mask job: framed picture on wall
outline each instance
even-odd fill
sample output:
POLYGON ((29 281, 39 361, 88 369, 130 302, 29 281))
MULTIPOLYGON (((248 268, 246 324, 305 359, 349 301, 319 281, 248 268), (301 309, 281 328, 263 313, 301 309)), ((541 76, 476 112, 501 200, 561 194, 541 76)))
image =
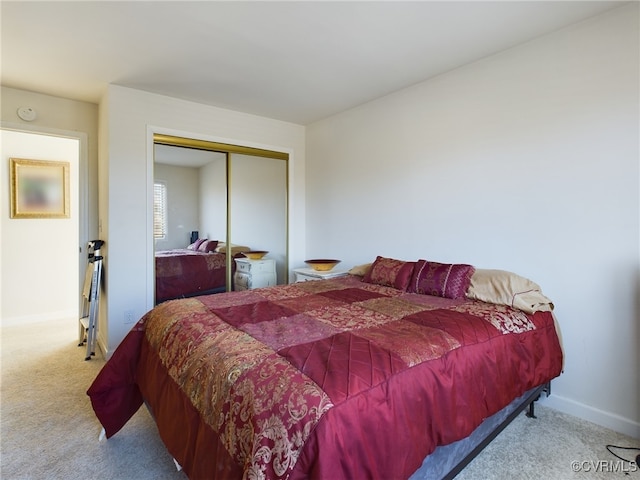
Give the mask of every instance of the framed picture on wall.
POLYGON ((36 160, 10 158, 11 218, 70 218, 69 181, 69 162, 36 160))

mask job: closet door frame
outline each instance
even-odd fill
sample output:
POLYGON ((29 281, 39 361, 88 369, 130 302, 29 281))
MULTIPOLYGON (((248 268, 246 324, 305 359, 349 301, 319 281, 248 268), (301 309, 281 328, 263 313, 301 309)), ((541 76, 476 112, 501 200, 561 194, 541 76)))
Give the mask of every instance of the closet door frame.
MULTIPOLYGON (((285 152, 206 140, 158 133, 153 133, 153 144, 173 146, 218 152, 226 154, 226 204, 226 244, 231 245, 231 198, 232 154, 239 154, 281 160, 286 162, 285 175, 286 195, 285 208, 285 237, 284 284, 289 283, 288 273, 289 267, 289 154, 285 152)), ((232 255, 226 255, 226 289, 230 292, 232 285, 232 268, 234 260, 232 255)), ((155 286, 155 272, 153 278, 155 286)))

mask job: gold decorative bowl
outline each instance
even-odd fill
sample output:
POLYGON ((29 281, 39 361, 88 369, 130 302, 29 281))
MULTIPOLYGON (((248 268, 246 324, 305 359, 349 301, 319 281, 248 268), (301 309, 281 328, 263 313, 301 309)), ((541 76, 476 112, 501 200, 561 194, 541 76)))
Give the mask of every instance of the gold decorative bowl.
POLYGON ((319 271, 329 271, 333 269, 341 260, 329 259, 313 259, 311 260, 306 260, 305 262, 308 266, 314 270, 319 271))
POLYGON ((270 252, 266 251, 245 251, 247 252, 242 252, 247 258, 257 260, 257 259, 261 259, 268 253, 270 252))

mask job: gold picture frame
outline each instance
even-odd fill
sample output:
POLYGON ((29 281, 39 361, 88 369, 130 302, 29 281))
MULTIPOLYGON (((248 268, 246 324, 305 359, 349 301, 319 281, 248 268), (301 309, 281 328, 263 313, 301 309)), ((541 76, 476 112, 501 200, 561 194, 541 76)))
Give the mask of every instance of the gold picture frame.
POLYGON ((10 158, 11 218, 70 218, 69 181, 69 172, 70 166, 69 162, 55 161, 34 160, 15 158, 10 158))

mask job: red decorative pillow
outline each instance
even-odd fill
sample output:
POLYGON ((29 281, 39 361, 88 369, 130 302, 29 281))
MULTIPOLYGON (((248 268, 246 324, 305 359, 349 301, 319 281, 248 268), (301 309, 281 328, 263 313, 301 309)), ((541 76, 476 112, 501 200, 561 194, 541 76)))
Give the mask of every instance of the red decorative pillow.
POLYGON ((399 260, 377 256, 377 258, 363 278, 364 282, 385 286, 389 286, 404 291, 407 287, 414 269, 415 262, 407 262, 399 260))
POLYGON ((473 266, 464 264, 445 264, 423 260, 418 260, 415 265, 413 273, 407 291, 410 293, 416 293, 455 299, 464 298, 471 282, 471 277, 475 270, 473 266))
POLYGON ((214 240, 206 240, 206 239, 198 246, 198 251, 205 252, 214 252, 218 244, 218 241, 214 240))

